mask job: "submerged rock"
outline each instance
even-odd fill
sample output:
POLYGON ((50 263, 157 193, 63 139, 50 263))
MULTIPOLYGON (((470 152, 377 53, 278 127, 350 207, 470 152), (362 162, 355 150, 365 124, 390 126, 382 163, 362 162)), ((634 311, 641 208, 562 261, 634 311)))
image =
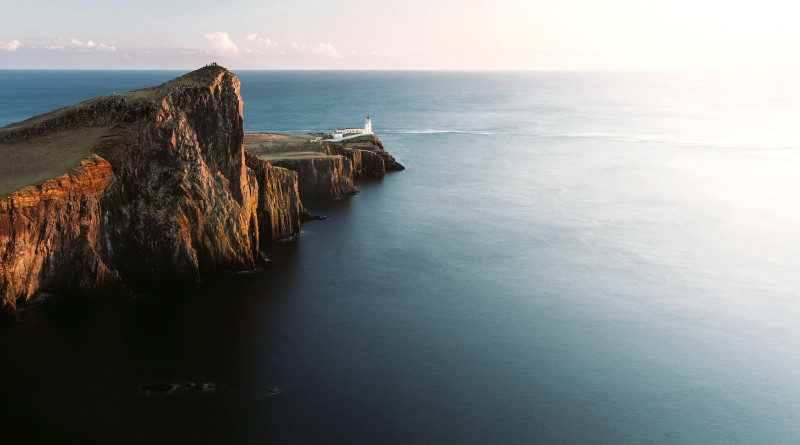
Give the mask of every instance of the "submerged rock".
POLYGON ((182 381, 175 383, 169 383, 157 382, 144 385, 140 388, 144 395, 161 394, 172 394, 182 392, 210 392, 216 390, 214 382, 203 382, 199 383, 192 381, 182 381))
POLYGON ((261 393, 261 398, 274 398, 279 396, 283 394, 283 389, 279 386, 273 386, 269 388, 262 394, 261 393))

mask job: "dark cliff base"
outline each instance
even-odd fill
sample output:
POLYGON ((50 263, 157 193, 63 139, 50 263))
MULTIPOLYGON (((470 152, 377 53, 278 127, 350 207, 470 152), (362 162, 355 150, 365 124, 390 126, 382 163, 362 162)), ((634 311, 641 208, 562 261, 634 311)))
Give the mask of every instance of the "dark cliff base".
POLYGON ((130 295, 140 289, 167 284, 196 281, 203 276, 227 270, 236 271, 254 268, 272 241, 299 234, 301 221, 319 218, 304 209, 303 198, 334 198, 357 192, 352 180, 359 175, 381 176, 385 171, 403 169, 384 149, 378 137, 339 144, 317 144, 310 156, 285 157, 270 162, 269 156, 256 156, 245 151, 239 78, 222 67, 208 66, 159 86, 91 100, 0 128, 0 303, 6 315, 46 295, 130 295))

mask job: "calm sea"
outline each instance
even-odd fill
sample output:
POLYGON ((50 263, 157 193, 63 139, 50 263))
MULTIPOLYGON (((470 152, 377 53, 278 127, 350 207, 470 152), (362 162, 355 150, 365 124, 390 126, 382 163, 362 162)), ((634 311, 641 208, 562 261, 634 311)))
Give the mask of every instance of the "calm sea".
MULTIPOLYGON (((798 443, 800 421, 800 73, 610 73, 240 72, 247 131, 307 132, 360 124, 368 114, 385 145, 408 170, 360 184, 360 195, 313 208, 330 219, 306 224, 298 240, 278 243, 264 271, 221 276, 192 287, 127 302, 91 303, 54 300, 24 313, 20 322, 0 327, 0 396, 2 436, 36 441, 98 443, 672 443, 798 443), (145 395, 139 389, 150 382, 212 382, 215 390, 145 395)), ((0 126, 95 96, 153 85, 179 74, 174 72, 0 71, 0 126)))

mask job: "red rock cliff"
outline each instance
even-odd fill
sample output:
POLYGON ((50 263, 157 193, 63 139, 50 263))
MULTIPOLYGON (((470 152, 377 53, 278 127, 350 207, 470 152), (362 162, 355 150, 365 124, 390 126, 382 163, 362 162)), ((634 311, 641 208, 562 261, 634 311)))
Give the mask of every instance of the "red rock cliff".
POLYGON ((0 129, 0 141, 24 144, 26 140, 80 127, 108 127, 108 137, 94 147, 92 156, 73 172, 0 198, 0 301, 4 309, 12 311, 42 292, 72 293, 117 292, 126 293, 144 284, 176 279, 195 280, 205 274, 221 270, 239 270, 253 267, 266 241, 297 233, 303 209, 299 199, 296 175, 257 159, 246 159, 243 147, 242 105, 239 80, 223 67, 210 66, 150 89, 95 99, 0 129))

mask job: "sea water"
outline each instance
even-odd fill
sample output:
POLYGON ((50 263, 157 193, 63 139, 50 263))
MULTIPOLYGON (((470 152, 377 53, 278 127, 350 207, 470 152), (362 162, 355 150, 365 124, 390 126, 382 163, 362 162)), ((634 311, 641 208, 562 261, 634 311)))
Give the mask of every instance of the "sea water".
MULTIPOLYGON (((800 73, 380 72, 242 72, 245 130, 299 133, 359 125, 368 114, 385 146, 408 169, 358 184, 360 195, 312 208, 329 220, 306 223, 299 239, 278 243, 270 253, 272 261, 259 273, 218 276, 200 284, 126 302, 82 302, 57 298, 23 312, 18 322, 0 327, 0 393, 5 431, 31 441, 249 443, 796 443, 800 435, 800 187, 800 73), (151 382, 212 382, 214 390, 148 394, 142 388, 151 382)), ((126 71, 0 71, 0 126, 97 96, 153 85, 180 73, 126 71)))

